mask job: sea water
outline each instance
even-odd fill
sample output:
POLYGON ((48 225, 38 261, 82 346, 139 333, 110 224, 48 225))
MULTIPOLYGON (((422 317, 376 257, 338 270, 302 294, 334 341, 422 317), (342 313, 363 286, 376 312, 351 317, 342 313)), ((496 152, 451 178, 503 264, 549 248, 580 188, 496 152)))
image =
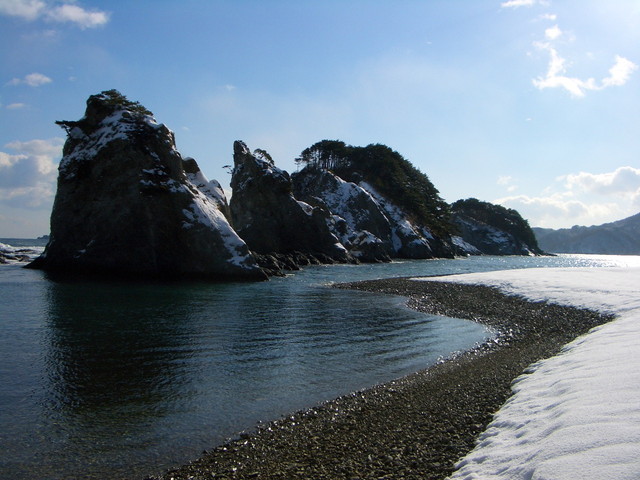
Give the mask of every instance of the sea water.
POLYGON ((567 255, 556 257, 475 257, 464 259, 395 262, 387 264, 308 267, 289 276, 258 283, 216 283, 64 282, 51 280, 43 272, 24 269, 21 265, 0 265, 0 477, 16 479, 111 478, 140 478, 184 463, 260 421, 273 420, 303 408, 425 368, 451 353, 469 348, 491 335, 484 327, 468 321, 422 314, 406 308, 404 298, 330 288, 331 283, 366 279, 459 273, 528 267, 640 265, 639 257, 567 255))

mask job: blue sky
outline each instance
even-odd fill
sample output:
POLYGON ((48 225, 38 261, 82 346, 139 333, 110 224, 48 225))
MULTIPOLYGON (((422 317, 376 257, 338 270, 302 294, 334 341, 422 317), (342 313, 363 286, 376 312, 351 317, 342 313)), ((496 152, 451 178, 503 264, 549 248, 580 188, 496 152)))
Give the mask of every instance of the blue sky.
POLYGON ((31 237, 47 233, 64 133, 53 121, 80 119, 89 95, 113 88, 144 105, 175 133, 178 151, 197 160, 206 176, 228 186, 233 141, 240 138, 252 148, 265 148, 281 168, 294 172, 294 158, 305 148, 322 139, 340 139, 351 145, 387 144, 428 175, 446 201, 475 197, 517 209, 533 226, 560 227, 600 224, 640 212, 640 3, 636 0, 423 0, 358 0, 110 1, 0 0, 0 237, 31 237))

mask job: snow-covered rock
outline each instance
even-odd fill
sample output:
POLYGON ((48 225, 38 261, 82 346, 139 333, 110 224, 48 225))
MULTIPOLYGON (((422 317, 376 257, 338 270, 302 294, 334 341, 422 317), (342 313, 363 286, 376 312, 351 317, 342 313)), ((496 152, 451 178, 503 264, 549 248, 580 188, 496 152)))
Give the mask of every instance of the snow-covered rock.
POLYGON ((507 209, 501 206, 473 199, 456 201, 452 206, 452 222, 458 231, 458 235, 464 243, 458 241, 456 245, 461 253, 470 254, 505 255, 538 255, 543 253, 538 246, 534 233, 526 221, 515 210, 507 209))
POLYGON ((327 170, 312 168, 306 168, 292 175, 294 193, 297 198, 330 211, 333 215, 328 224, 333 232, 352 255, 359 260, 368 262, 383 261, 388 261, 394 253, 391 240, 392 230, 389 220, 383 211, 379 203, 362 187, 351 182, 347 182, 327 170))
POLYGON ((270 158, 253 154, 243 142, 237 140, 234 144, 234 166, 231 183, 233 191, 230 206, 233 227, 254 253, 261 255, 275 256, 282 255, 289 256, 286 265, 313 262, 348 262, 352 258, 328 226, 332 218, 329 211, 296 199, 292 192, 292 184, 289 174, 276 166, 270 158))
POLYGON ((432 233, 428 227, 411 221, 408 215, 390 199, 382 195, 371 185, 363 180, 358 183, 348 182, 328 170, 311 166, 293 175, 294 192, 296 197, 331 211, 335 219, 331 225, 334 232, 353 256, 364 261, 376 261, 402 258, 423 259, 452 256, 452 247, 447 240, 443 240, 432 233))
POLYGON ((193 159, 184 160, 175 148, 174 135, 166 126, 157 123, 150 112, 115 91, 109 91, 89 97, 85 116, 77 122, 57 122, 67 129, 68 134, 59 168, 58 186, 51 218, 51 236, 45 252, 30 265, 50 271, 163 276, 200 276, 216 279, 233 277, 256 279, 265 277, 246 245, 231 227, 225 215, 226 200, 218 183, 206 179, 193 159))
POLYGON ((390 221, 391 227, 391 239, 394 253, 396 257, 417 259, 432 258, 436 256, 430 244, 429 240, 434 238, 431 234, 427 227, 420 227, 409 220, 404 212, 390 200, 379 194, 373 186, 365 182, 361 182, 361 186, 368 191, 380 206, 387 217, 390 221))

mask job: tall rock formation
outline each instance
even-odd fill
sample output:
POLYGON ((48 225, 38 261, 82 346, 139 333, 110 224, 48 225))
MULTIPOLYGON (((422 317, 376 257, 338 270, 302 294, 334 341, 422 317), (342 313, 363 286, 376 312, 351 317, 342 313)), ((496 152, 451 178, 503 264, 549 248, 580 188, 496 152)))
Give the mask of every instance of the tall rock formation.
POLYGON ((330 229, 331 215, 328 210, 297 200, 292 193, 291 179, 287 172, 276 167, 270 157, 257 151, 254 155, 243 142, 237 140, 234 144, 234 165, 231 183, 233 193, 230 203, 230 208, 233 227, 254 253, 263 256, 262 264, 265 268, 270 265, 277 270, 278 266, 274 259, 284 262, 284 266, 293 267, 297 264, 319 261, 323 263, 332 262, 347 262, 351 260, 346 250, 330 229))
POLYGON ((131 102, 114 90, 91 96, 88 100, 85 116, 78 121, 56 122, 66 129, 68 134, 59 168, 57 191, 51 218, 51 236, 45 251, 31 266, 51 271, 154 276, 261 279, 265 277, 246 245, 230 226, 223 213, 227 209, 226 200, 218 182, 208 182, 193 159, 183 159, 175 147, 174 135, 166 126, 157 123, 150 112, 136 102, 131 102))

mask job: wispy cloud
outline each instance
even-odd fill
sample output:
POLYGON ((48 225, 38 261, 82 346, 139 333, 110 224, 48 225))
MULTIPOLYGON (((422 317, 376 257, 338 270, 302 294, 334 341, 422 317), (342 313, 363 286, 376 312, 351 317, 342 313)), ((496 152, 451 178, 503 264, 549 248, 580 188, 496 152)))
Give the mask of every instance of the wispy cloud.
POLYGON ((567 76, 566 61, 550 43, 538 43, 534 44, 542 50, 546 50, 549 54, 549 60, 547 74, 543 77, 538 77, 532 80, 533 85, 537 88, 541 90, 548 88, 563 88, 576 97, 584 97, 587 91, 601 90, 608 87, 615 86, 623 86, 630 78, 632 72, 636 70, 638 66, 626 58, 616 55, 615 59, 615 63, 609 70, 609 76, 603 79, 598 83, 594 78, 582 79, 575 77, 567 76))
POLYGON ((518 189, 518 186, 514 184, 514 178, 511 176, 500 176, 497 181, 497 184, 502 186, 506 188, 507 192, 513 192, 518 189))
POLYGON ((508 8, 529 7, 533 6, 537 4, 542 5, 547 5, 550 3, 546 0, 507 0, 509 1, 502 2, 501 5, 502 8, 508 8))
POLYGON ((42 1, 38 0, 0 0, 0 14, 10 16, 18 17, 30 21, 36 20, 37 18, 41 16, 46 8, 46 4, 42 1))
POLYGON ((27 21, 34 21, 40 19, 47 21, 61 23, 70 23, 82 29, 93 28, 101 26, 109 22, 109 13, 99 10, 88 10, 71 1, 56 6, 42 0, 0 0, 0 15, 17 17, 27 21))
POLYGON ((34 73, 29 74, 22 78, 14 78, 6 84, 13 86, 23 85, 27 85, 33 87, 38 87, 52 82, 53 80, 47 76, 43 74, 34 72, 34 73))
MULTIPOLYGON (((584 97, 588 91, 595 91, 614 86, 622 86, 628 82, 632 73, 639 67, 634 62, 620 55, 615 55, 614 65, 609 69, 609 75, 598 81, 594 77, 583 78, 567 75, 567 61, 560 53, 556 45, 558 40, 575 40, 571 34, 568 39, 558 23, 544 30, 545 41, 537 41, 533 43, 535 47, 548 53, 549 57, 546 75, 534 78, 532 82, 535 87, 541 90, 551 88, 560 88, 565 90, 575 97, 584 97)), ((545 0, 511 0, 500 3, 502 8, 513 8, 536 5, 549 6, 549 2, 545 0)), ((537 19, 549 20, 554 22, 558 19, 556 14, 546 13, 538 15, 537 19)))
POLYGON ((26 104, 17 102, 7 105, 5 108, 9 110, 18 110, 26 107, 26 104))
POLYGON ((97 10, 89 11, 82 8, 74 4, 65 4, 53 8, 47 12, 47 18, 57 22, 66 22, 75 24, 83 29, 90 28, 94 28, 105 24, 109 21, 109 16, 106 12, 97 10))

